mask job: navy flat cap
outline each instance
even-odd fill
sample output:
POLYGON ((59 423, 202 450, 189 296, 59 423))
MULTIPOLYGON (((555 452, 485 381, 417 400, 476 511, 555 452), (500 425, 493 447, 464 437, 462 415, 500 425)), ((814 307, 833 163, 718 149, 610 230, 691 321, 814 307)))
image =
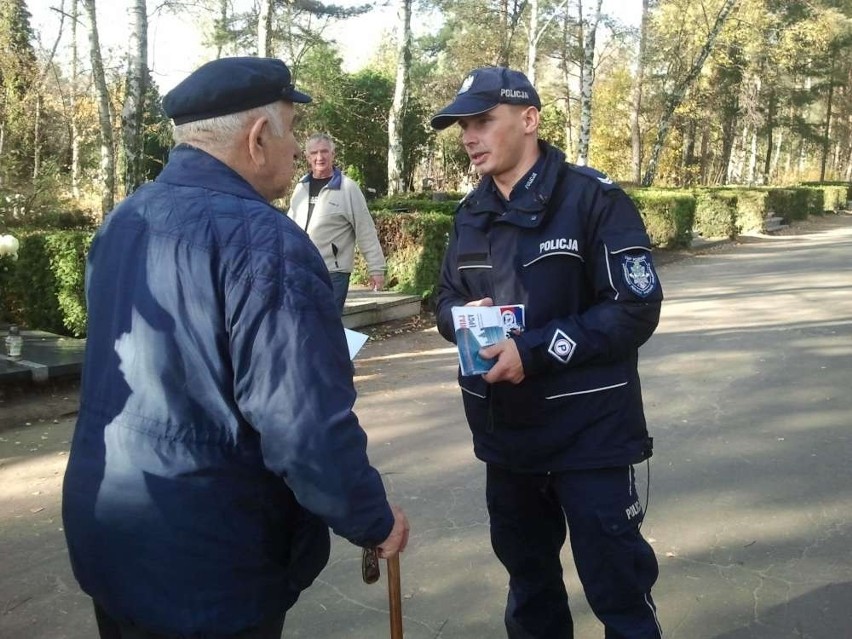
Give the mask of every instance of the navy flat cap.
POLYGON ((526 76, 521 72, 504 67, 483 67, 470 72, 462 84, 453 102, 437 113, 431 120, 431 126, 439 131, 452 125, 461 117, 479 115, 491 110, 500 104, 508 104, 533 106, 541 111, 541 103, 538 94, 526 76))
POLYGON ((290 71, 282 60, 271 58, 245 57, 231 57, 218 59, 204 64, 165 95, 163 105, 166 115, 174 120, 176 125, 240 112, 273 103, 280 100, 301 103, 311 102, 311 97, 295 89, 290 71))

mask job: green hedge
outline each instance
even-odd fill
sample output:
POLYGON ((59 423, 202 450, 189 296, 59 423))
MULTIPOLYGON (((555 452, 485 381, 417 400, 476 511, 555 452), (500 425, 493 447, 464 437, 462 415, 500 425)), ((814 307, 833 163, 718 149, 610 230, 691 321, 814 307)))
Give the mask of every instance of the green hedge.
MULTIPOLYGON (((424 300, 433 296, 438 281, 443 257, 453 222, 453 218, 441 212, 402 213, 378 211, 374 213, 378 236, 387 260, 386 286, 390 289, 399 292, 418 295, 424 300)), ((353 273, 353 283, 365 284, 368 278, 363 257, 358 252, 353 273)))
POLYGON ((84 289, 85 257, 93 236, 92 231, 30 231, 15 234, 20 243, 17 262, 5 257, 0 265, 0 319, 29 327, 65 335, 84 336, 86 329, 86 319, 84 289))
POLYGON ((726 238, 733 239, 737 234, 737 193, 732 191, 709 190, 696 192, 696 203, 694 229, 698 234, 705 238, 726 238))
POLYGON ((696 199, 691 192, 657 189, 631 189, 629 193, 641 214, 653 247, 670 249, 690 247, 692 239, 692 230, 695 218, 696 206, 696 199))
MULTIPOLYGON (((826 194, 826 207, 835 202, 840 202, 840 209, 845 208, 846 202, 852 201, 852 182, 838 181, 827 181, 825 182, 805 182, 801 184, 804 186, 821 188, 826 194)), ((839 210, 835 208, 832 210, 839 210)))

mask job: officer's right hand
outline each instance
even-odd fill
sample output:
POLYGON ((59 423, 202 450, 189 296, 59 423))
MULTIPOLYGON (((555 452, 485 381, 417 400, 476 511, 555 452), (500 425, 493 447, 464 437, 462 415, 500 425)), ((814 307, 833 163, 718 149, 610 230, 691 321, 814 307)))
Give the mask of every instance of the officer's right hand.
POLYGON ((464 306, 483 307, 489 307, 493 306, 493 299, 489 297, 486 297, 479 300, 469 302, 464 306))
POLYGON ((407 518, 402 509, 397 506, 391 504, 391 508, 394 516, 394 525, 387 539, 377 546, 379 557, 386 559, 390 558, 404 550, 408 542, 410 527, 407 518))

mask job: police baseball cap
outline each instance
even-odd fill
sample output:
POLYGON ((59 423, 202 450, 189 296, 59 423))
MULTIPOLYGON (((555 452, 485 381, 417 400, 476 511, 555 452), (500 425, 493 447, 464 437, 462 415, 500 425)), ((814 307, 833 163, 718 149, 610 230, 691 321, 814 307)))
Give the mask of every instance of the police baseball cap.
POLYGON ((463 82, 453 102, 437 113, 431 120, 431 127, 442 130, 453 124, 461 117, 478 115, 486 112, 501 104, 533 106, 540 111, 541 104, 538 94, 526 76, 521 72, 504 67, 484 67, 472 71, 463 82))
POLYGON ((280 101, 303 103, 311 102, 311 97, 295 89, 290 71, 284 62, 278 59, 253 57, 231 57, 218 59, 204 64, 165 95, 163 105, 166 115, 174 120, 176 125, 240 112, 280 101))

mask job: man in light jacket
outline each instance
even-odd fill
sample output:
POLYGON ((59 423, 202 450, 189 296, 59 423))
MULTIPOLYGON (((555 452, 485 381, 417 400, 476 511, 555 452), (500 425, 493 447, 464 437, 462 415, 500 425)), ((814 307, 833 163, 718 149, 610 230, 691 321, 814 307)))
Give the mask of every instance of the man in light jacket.
POLYGON ((322 255, 330 274, 334 291, 335 301, 341 313, 347 296, 356 243, 366 261, 372 289, 378 291, 384 287, 385 260, 375 227, 363 194, 357 184, 334 166, 335 152, 334 142, 328 134, 318 133, 309 137, 305 146, 305 152, 311 171, 298 182, 291 198, 289 214, 302 229, 306 231, 322 255))

